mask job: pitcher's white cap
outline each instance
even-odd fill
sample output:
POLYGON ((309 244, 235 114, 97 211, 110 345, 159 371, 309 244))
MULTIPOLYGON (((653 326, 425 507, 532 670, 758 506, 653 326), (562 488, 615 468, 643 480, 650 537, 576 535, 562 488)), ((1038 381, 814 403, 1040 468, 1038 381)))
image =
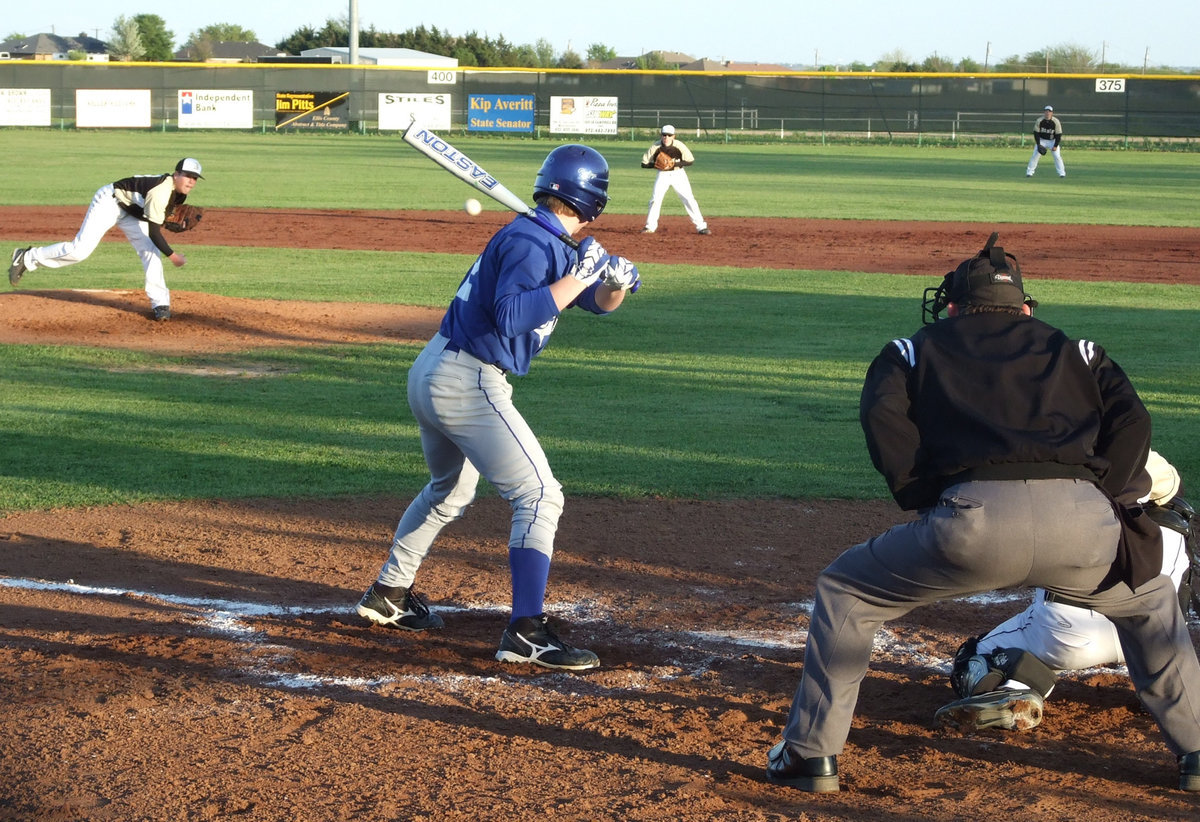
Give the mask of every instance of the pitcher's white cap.
POLYGON ((202 167, 199 161, 193 158, 185 158, 178 161, 174 171, 194 178, 204 179, 202 175, 202 167))

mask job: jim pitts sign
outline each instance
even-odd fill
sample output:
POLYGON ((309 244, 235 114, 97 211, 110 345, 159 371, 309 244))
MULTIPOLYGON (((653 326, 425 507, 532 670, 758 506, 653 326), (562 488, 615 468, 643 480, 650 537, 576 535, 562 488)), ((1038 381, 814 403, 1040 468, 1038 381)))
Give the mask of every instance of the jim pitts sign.
POLYGON ((534 95, 473 95, 469 96, 468 131, 513 132, 533 132, 536 109, 534 95))
POLYGON ((249 90, 179 90, 178 95, 178 122, 180 128, 215 128, 248 129, 253 127, 253 92, 249 90))

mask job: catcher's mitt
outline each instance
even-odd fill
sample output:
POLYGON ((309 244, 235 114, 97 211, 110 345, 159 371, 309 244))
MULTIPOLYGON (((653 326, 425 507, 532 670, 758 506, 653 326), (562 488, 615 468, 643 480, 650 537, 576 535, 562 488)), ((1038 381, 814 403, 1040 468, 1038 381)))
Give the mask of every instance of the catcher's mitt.
POLYGON ((656 156, 655 161, 655 168, 661 171, 672 170, 675 166, 675 159, 664 152, 660 151, 656 156))
POLYGON ((201 208, 185 204, 177 205, 164 222, 164 228, 174 232, 182 232, 194 228, 202 218, 204 212, 201 208))
POLYGON ((1048 150, 1044 145, 1039 144, 1037 148, 1038 153, 1043 156, 1047 154, 1048 150))

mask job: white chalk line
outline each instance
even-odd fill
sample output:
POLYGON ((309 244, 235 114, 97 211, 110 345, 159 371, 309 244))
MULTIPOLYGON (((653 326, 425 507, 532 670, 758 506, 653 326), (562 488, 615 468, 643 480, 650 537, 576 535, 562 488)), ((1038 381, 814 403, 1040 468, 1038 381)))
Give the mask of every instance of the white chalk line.
MULTIPOLYGON (((157 593, 124 588, 88 586, 75 583, 0 577, 0 587, 91 596, 133 598, 187 609, 207 633, 240 642, 245 650, 250 674, 267 686, 304 690, 340 687, 369 693, 400 684, 431 684, 456 690, 486 683, 504 683, 504 676, 434 675, 335 676, 285 671, 271 663, 291 659, 295 649, 269 641, 264 633, 247 624, 247 620, 266 617, 320 615, 354 616, 352 606, 303 607, 157 593)), ((592 680, 590 684, 603 691, 643 690, 656 682, 701 675, 731 647, 751 652, 758 650, 803 652, 808 631, 798 628, 794 630, 685 630, 674 632, 679 641, 666 640, 669 648, 710 652, 697 663, 669 659, 647 671, 632 672, 623 686, 605 686, 592 680)), ((897 632, 885 627, 874 638, 874 652, 944 674, 949 673, 951 660, 927 653, 923 648, 903 640, 897 632)), ((606 621, 611 613, 593 600, 557 605, 550 610, 578 621, 606 621)), ((1028 593, 998 592, 963 598, 963 603, 994 604, 1028 599, 1028 593)), ((460 606, 438 605, 432 610, 445 613, 482 612, 508 613, 507 606, 483 603, 460 606)), ((813 602, 803 601, 785 605, 786 611, 810 615, 813 602)), ((1090 669, 1084 673, 1104 671, 1124 672, 1123 666, 1090 669)), ((547 674, 578 682, 574 674, 547 674)))

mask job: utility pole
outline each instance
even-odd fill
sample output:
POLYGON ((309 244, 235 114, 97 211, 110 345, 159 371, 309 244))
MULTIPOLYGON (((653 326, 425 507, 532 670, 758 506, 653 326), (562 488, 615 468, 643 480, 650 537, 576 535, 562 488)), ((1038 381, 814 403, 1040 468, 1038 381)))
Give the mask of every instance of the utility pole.
POLYGON ((990 57, 990 41, 988 41, 986 47, 985 52, 985 56, 984 66, 983 68, 985 74, 988 70, 989 61, 990 57))
POLYGON ((356 65, 358 61, 359 29, 358 0, 350 0, 349 9, 349 61, 351 65, 356 65))
POLYGON ((1143 67, 1143 75, 1145 74, 1148 66, 1148 57, 1149 47, 1147 46, 1145 51, 1143 67))

